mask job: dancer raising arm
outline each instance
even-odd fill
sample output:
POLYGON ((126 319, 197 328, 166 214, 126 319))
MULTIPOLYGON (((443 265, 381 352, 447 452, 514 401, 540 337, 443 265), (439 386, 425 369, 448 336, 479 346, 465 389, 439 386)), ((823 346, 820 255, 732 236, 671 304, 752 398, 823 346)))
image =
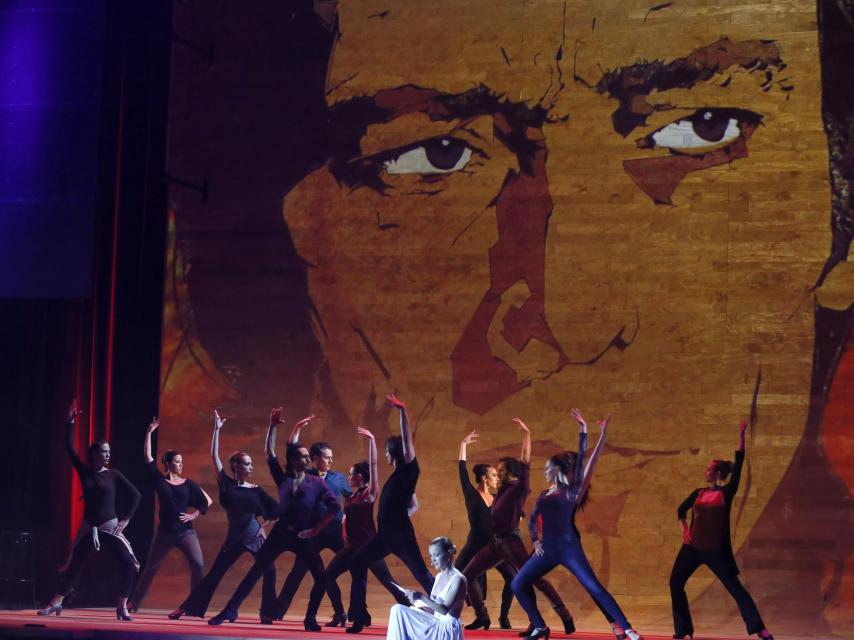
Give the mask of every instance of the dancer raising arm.
MULTIPOLYGON (((468 583, 469 597, 476 614, 476 620, 467 626, 468 629, 487 628, 491 622, 477 578, 503 561, 517 571, 525 564, 529 556, 519 532, 519 522, 522 515, 525 501, 530 492, 530 469, 531 439, 530 430, 519 417, 513 419, 523 435, 520 459, 506 457, 499 460, 498 469, 500 485, 491 510, 491 520, 494 538, 491 543, 476 553, 463 571, 468 583)), ((562 621, 567 634, 573 633, 575 629, 573 618, 554 587, 542 577, 534 582, 534 586, 545 595, 562 621)), ((528 635, 534 630, 534 623, 531 619, 531 624, 521 635, 528 635)), ((534 595, 529 584, 530 601, 534 603, 534 595)))
MULTIPOLYGON (((281 408, 272 409, 265 444, 268 466, 279 492, 278 520, 256 557, 253 565, 223 610, 207 622, 213 625, 219 625, 226 621, 232 622, 237 619, 239 607, 262 575, 283 551, 291 551, 307 565, 314 579, 325 587, 325 575, 320 557, 310 540, 335 518, 340 508, 335 498, 322 479, 305 473, 310 461, 309 451, 298 443, 287 443, 285 458, 286 463, 284 471, 276 457, 275 446, 277 426, 283 422, 281 408), (317 517, 322 505, 324 516, 317 517)), ((318 632, 321 628, 316 623, 316 614, 320 598, 309 601, 304 622, 305 630, 318 632)), ((272 624, 275 604, 268 601, 262 604, 260 619, 263 624, 272 624)))
POLYGON ((117 619, 128 621, 133 619, 127 612, 127 601, 132 585, 133 577, 139 566, 129 542, 122 533, 139 504, 141 494, 121 473, 108 467, 111 455, 110 444, 104 440, 96 440, 88 446, 88 465, 83 464, 75 448, 75 422, 80 413, 74 399, 69 408, 66 426, 66 446, 69 457, 82 486, 84 505, 84 520, 79 529, 69 564, 61 573, 59 590, 53 597, 46 608, 37 611, 38 615, 62 614, 64 596, 76 585, 87 561, 92 555, 102 549, 106 550, 116 558, 115 570, 119 573, 118 605, 116 611, 117 619), (131 504, 124 514, 116 514, 116 497, 121 492, 129 495, 131 504))
POLYGON ((419 550, 409 512, 420 471, 415 451, 406 405, 391 393, 386 399, 400 412, 401 436, 393 436, 386 441, 386 458, 389 464, 394 466, 394 471, 384 485, 379 501, 377 534, 362 546, 353 558, 351 566, 351 595, 349 615, 354 625, 347 629, 347 633, 359 633, 370 622, 366 605, 367 571, 370 566, 387 555, 394 554, 403 561, 420 585, 428 592, 432 589, 433 581, 419 550))
POLYGON ((466 580, 462 573, 454 567, 453 558, 456 548, 449 538, 442 536, 432 540, 428 549, 432 565, 438 570, 433 587, 429 596, 419 592, 406 589, 401 589, 414 607, 398 604, 394 605, 390 612, 387 640, 463 640, 463 632, 459 618, 466 596, 466 580))
POLYGON ((687 597, 684 588, 687 581, 700 565, 705 564, 718 578, 736 602, 749 634, 756 634, 765 640, 774 639, 767 629, 752 598, 738 578, 739 572, 732 549, 730 533, 730 514, 734 498, 737 492, 745 456, 745 433, 748 426, 748 420, 742 420, 739 424, 739 443, 735 455, 735 463, 716 459, 709 462, 704 475, 708 487, 695 489, 678 508, 677 514, 682 530, 684 542, 675 560, 670 579, 675 638, 693 637, 694 630, 687 597), (692 514, 690 526, 686 520, 689 509, 692 514))
POLYGON ((194 589, 202 580, 204 569, 204 560, 198 537, 192 523, 200 515, 205 514, 212 500, 194 480, 183 478, 183 458, 180 452, 173 450, 166 451, 161 459, 166 475, 159 473, 152 454, 152 435, 161 424, 155 416, 148 427, 144 442, 144 455, 150 480, 159 502, 159 523, 149 551, 145 569, 140 577, 131 599, 130 611, 134 612, 141 607, 152 582, 165 558, 172 549, 177 547, 186 558, 191 573, 190 588, 194 589))
POLYGON ((530 515, 528 526, 534 546, 534 553, 520 570, 513 582, 513 589, 520 603, 529 615, 534 626, 529 638, 548 638, 550 632, 531 597, 531 583, 561 564, 572 573, 591 596, 620 626, 613 629, 619 639, 639 640, 640 636, 631 626, 613 598, 597 579, 584 553, 574 522, 575 512, 586 500, 593 469, 603 448, 609 419, 599 422, 602 432, 589 465, 584 467, 587 443, 587 425, 578 409, 572 409, 571 415, 579 424, 578 452, 568 451, 551 457, 545 467, 546 480, 553 486, 541 493, 530 515), (537 519, 542 521, 542 540, 537 531, 537 519))
MULTIPOLYGON (((462 571, 478 551, 487 546, 493 541, 493 534, 490 511, 498 485, 498 472, 494 466, 487 464, 475 464, 472 470, 476 486, 469 480, 467 465, 467 447, 477 441, 479 434, 473 430, 460 442, 458 470, 460 483, 465 503, 470 529, 466 542, 455 561, 455 567, 462 571)), ((507 562, 500 562, 496 567, 504 579, 499 620, 502 629, 510 629, 509 612, 513 597, 511 583, 516 572, 507 562)), ((485 572, 478 577, 479 587, 484 598, 488 587, 485 572)), ((489 628, 490 622, 477 619, 465 629, 489 628)))
MULTIPOLYGON (((228 529, 225 540, 210 570, 179 607, 169 614, 169 619, 177 619, 184 615, 204 617, 212 595, 227 571, 245 551, 256 558, 265 540, 265 531, 258 522, 258 516, 267 521, 277 518, 278 504, 262 487, 248 482, 254 470, 251 457, 244 451, 234 452, 228 460, 232 476, 227 475, 219 456, 220 431, 227 420, 214 410, 214 427, 211 445, 211 456, 219 488, 219 502, 225 509, 228 521, 228 529)), ((275 584, 276 576, 275 565, 271 563, 263 573, 262 594, 262 610, 271 608, 275 599, 275 584)))
MULTIPOLYGON (((369 462, 359 462, 350 467, 349 480, 352 491, 351 495, 345 498, 344 521, 345 542, 343 547, 330 562, 326 569, 327 581, 327 590, 337 613, 339 605, 343 609, 340 590, 337 584, 337 578, 351 567, 352 560, 357 551, 376 534, 373 513, 374 504, 378 494, 378 478, 377 449, 374 436, 370 431, 362 427, 357 427, 357 433, 367 438, 369 445, 369 462)), ((378 580, 398 602, 408 606, 409 602, 395 585, 385 560, 381 558, 368 566, 370 570, 378 580)))

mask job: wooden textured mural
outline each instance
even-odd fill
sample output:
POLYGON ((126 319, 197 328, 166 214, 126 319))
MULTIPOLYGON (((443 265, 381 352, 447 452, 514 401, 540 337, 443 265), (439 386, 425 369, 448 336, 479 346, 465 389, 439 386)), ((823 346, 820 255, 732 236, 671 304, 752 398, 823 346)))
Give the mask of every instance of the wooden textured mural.
MULTIPOLYGON (((310 412, 319 416, 304 438, 331 441, 340 471, 366 456, 353 427, 362 423, 383 436, 396 432, 396 418, 382 401, 391 390, 407 401, 415 422, 421 474, 416 530, 423 541, 445 533, 461 543, 469 530, 455 472, 459 440, 474 428, 482 434, 469 460, 491 461, 519 450, 512 416, 522 416, 533 430, 534 491, 545 486, 540 470, 548 456, 576 442, 570 407, 613 417, 608 446, 594 478, 590 504, 578 520, 587 552, 601 578, 639 628, 670 630, 668 576, 681 541, 675 507, 698 485, 709 458, 732 458, 740 417, 751 418, 746 469, 733 514, 733 542, 744 580, 773 631, 814 636, 854 633, 854 504, 854 356, 849 356, 854 279, 846 259, 854 224, 850 185, 854 175, 854 6, 850 2, 681 0, 659 4, 629 0, 352 0, 251 4, 224 1, 176 3, 176 32, 201 50, 175 45, 169 173, 209 186, 207 197, 178 186, 171 192, 174 217, 165 308, 160 445, 182 449, 188 473, 216 493, 207 451, 213 406, 229 417, 222 447, 249 450, 262 470, 263 435, 270 406, 283 404, 289 424, 310 412)), ((698 631, 744 633, 738 610, 704 569, 688 583, 698 631)), ((608 630, 597 609, 569 575, 559 571, 552 578, 584 629, 608 630)), ((224 514, 216 509, 197 523, 209 564, 224 532, 224 514)), ((187 587, 180 559, 158 579, 179 594, 187 587)), ((173 608, 181 599, 153 589, 151 603, 173 608)), ((217 605, 241 575, 239 567, 213 602, 217 605)), ((371 583, 376 604, 391 600, 371 583)), ((524 613, 515 605, 511 617, 521 627, 524 613)), ((256 481, 273 486, 263 469, 256 481)))

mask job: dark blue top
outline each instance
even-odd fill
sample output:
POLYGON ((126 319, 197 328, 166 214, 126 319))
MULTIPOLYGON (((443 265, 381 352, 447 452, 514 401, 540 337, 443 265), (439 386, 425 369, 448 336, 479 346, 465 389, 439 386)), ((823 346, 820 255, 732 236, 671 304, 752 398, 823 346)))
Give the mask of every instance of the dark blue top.
POLYGON ((312 528, 325 513, 332 512, 337 514, 340 510, 340 505, 327 485, 321 478, 306 473, 299 485, 295 489, 294 484, 295 478, 292 474, 288 474, 284 471, 275 457, 268 457, 268 467, 277 486, 279 495, 278 527, 282 526, 289 530, 296 531, 312 528))
MULTIPOLYGON (((330 469, 322 478, 326 483, 328 487, 335 497, 336 501, 340 501, 342 496, 347 497, 354 495, 345 474, 330 469)), ((320 477, 319 473, 316 469, 311 469, 305 473, 320 477)), ((335 521, 340 523, 343 518, 343 512, 339 511, 335 521)), ((319 515, 322 517, 326 512, 325 507, 321 506, 321 511, 319 515)))
POLYGON ((574 518, 583 484, 585 460, 587 443, 587 432, 579 432, 578 456, 576 462, 574 476, 568 485, 561 486, 554 492, 544 491, 539 495, 534 508, 529 518, 528 525, 532 541, 538 540, 537 521, 541 516, 542 522, 542 539, 544 543, 555 539, 570 537, 577 539, 578 535, 574 523, 574 518))

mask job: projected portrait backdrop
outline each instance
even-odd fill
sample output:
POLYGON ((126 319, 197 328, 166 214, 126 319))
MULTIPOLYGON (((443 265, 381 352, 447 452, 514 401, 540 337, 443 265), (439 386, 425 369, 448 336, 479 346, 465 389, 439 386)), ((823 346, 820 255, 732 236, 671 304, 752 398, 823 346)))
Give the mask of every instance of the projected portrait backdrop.
MULTIPOLYGON (((669 573, 681 540, 675 508, 702 480, 709 458, 733 458, 739 418, 750 417, 748 464, 734 511, 734 544, 745 581, 770 624, 791 633, 840 633, 854 628, 850 566, 852 509, 851 362, 846 359, 854 284, 846 261, 852 228, 850 140, 854 110, 847 68, 833 66, 851 52, 851 27, 837 3, 791 2, 744 6, 704 1, 446 2, 322 0, 242 8, 240 3, 176 4, 176 31, 198 48, 175 46, 169 170, 190 185, 174 187, 164 322, 160 445, 182 449, 188 469, 210 487, 215 483, 207 455, 214 406, 228 417, 221 446, 261 456, 269 407, 284 404, 288 426, 309 412, 318 415, 303 439, 331 441, 339 471, 367 456, 354 427, 363 424, 383 437, 398 431, 384 396, 393 390, 411 407, 421 471, 416 529, 423 542, 441 533, 461 543, 469 527, 454 472, 459 440, 474 428, 482 434, 468 455, 474 463, 517 454, 520 438, 510 418, 520 415, 532 429, 534 491, 544 488, 541 469, 547 457, 577 441, 568 410, 577 405, 590 418, 613 414, 608 446, 593 481, 590 505, 578 518, 586 550, 602 580, 639 628, 670 628, 669 573)), ((688 586, 698 623, 711 630, 743 629, 736 607, 710 573, 700 571, 688 586)), ((601 615, 569 575, 558 571, 553 579, 582 626, 601 627, 601 615)), ((207 553, 213 554, 224 531, 224 514, 214 509, 197 525, 207 553)), ((370 595, 385 604, 389 597, 373 582, 370 595)), ((521 626, 521 608, 510 615, 521 626)))

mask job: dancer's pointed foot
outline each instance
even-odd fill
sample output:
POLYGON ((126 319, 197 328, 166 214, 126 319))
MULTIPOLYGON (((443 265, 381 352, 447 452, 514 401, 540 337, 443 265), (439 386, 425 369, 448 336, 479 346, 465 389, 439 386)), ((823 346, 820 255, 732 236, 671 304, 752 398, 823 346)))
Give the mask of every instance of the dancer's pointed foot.
POLYGON ((167 615, 170 620, 177 620, 187 613, 182 607, 178 607, 167 615))
POLYGON ((491 623, 490 619, 488 618, 477 618, 472 622, 464 626, 465 629, 470 631, 480 629, 489 630, 491 623))
POLYGON ((63 609, 63 605, 60 601, 60 603, 52 604, 43 609, 37 610, 37 615, 42 616, 48 616, 54 613, 57 617, 61 615, 63 609))
POLYGON ((220 625, 227 621, 231 623, 235 622, 238 617, 237 613, 234 613, 226 611, 223 611, 218 614, 212 618, 208 620, 208 624, 215 626, 220 625))
POLYGON ((530 634, 525 636, 525 640, 548 640, 550 633, 550 629, 547 627, 543 627, 541 628, 535 627, 530 634))
POLYGON ((326 627, 346 627, 346 616, 343 612, 341 613, 335 613, 330 621, 325 624, 326 627))

